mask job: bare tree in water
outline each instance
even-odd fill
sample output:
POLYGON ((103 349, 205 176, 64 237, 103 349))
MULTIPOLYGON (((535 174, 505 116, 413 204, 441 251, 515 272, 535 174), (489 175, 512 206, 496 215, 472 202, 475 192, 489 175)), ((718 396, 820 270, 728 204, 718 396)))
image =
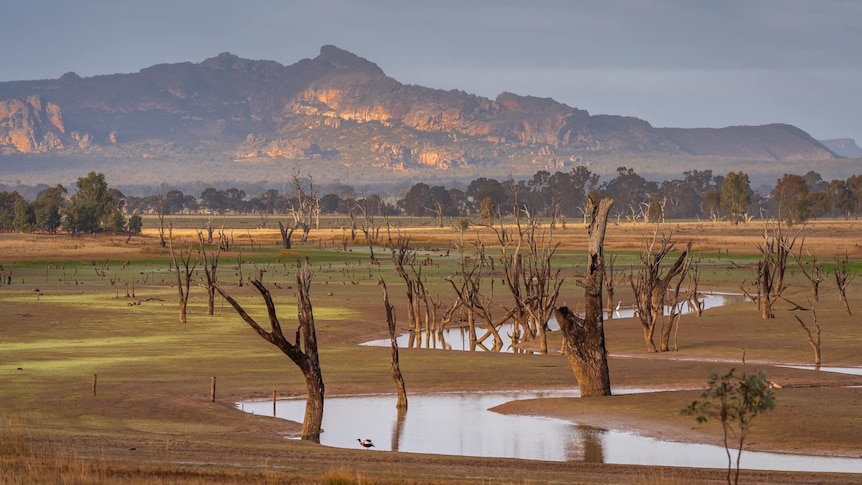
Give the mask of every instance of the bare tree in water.
POLYGON ((406 389, 402 373, 401 373, 396 331, 396 321, 394 309, 389 302, 387 288, 384 281, 381 277, 378 282, 382 289, 391 345, 391 374, 396 386, 398 398, 397 399, 397 407, 399 414, 407 410, 408 404, 406 389))
POLYGON ((607 396, 611 395, 611 390, 603 323, 603 303, 602 294, 605 259, 603 245, 609 211, 613 203, 613 199, 602 199, 592 203, 589 231, 587 272, 580 283, 585 289, 585 313, 583 319, 566 307, 556 308, 555 314, 563 335, 566 355, 576 377, 582 397, 607 396))
MULTIPOLYGON (((664 326, 661 333, 660 346, 661 352, 670 350, 669 342, 673 325, 673 317, 669 323, 664 320, 664 309, 669 287, 674 279, 678 279, 678 283, 684 279, 689 266, 689 253, 691 246, 690 240, 670 266, 663 266, 668 255, 675 250, 675 244, 671 242, 671 234, 665 234, 660 237, 656 226, 651 238, 644 241, 640 256, 640 263, 636 274, 630 275, 630 282, 634 294, 636 312, 643 329, 644 339, 649 352, 657 352, 654 340, 654 333, 659 322, 664 326)), ((677 284, 674 298, 678 297, 679 284, 677 284)))
POLYGON ((218 285, 215 286, 216 290, 237 312, 248 325, 260 336, 283 352, 302 371, 306 385, 306 407, 301 434, 301 439, 319 442, 324 408, 324 384, 321 372, 312 306, 309 296, 309 291, 313 275, 306 262, 297 273, 296 278, 297 287, 298 325, 293 344, 284 336, 270 292, 259 280, 251 281, 263 297, 267 310, 271 330, 267 331, 218 285))

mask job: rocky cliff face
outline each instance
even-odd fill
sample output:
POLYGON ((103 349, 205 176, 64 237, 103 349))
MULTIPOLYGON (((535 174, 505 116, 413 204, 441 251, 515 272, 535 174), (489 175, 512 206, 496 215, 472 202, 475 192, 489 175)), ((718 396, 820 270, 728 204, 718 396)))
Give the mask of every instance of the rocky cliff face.
POLYGON ((62 114, 59 106, 53 103, 43 103, 40 95, 31 95, 24 99, 16 99, 0 100, 0 153, 7 153, 14 150, 20 153, 34 153, 60 149, 64 148, 62 138, 65 133, 62 114))
POLYGON ((156 65, 136 73, 82 78, 70 72, 57 80, 0 83, 0 156, 13 154, 93 152, 116 145, 133 156, 142 149, 180 157, 205 145, 225 159, 252 162, 264 160, 314 160, 324 165, 378 168, 395 172, 423 166, 447 171, 478 165, 505 173, 518 164, 527 172, 545 168, 563 168, 598 154, 613 156, 713 156, 767 160, 818 160, 834 158, 835 154, 802 131, 786 125, 713 129, 656 129, 644 120, 621 116, 596 115, 547 99, 503 93, 493 100, 456 90, 446 91, 402 84, 386 75, 376 64, 334 46, 324 46, 317 57, 286 66, 270 61, 252 61, 226 53, 202 62, 156 65))

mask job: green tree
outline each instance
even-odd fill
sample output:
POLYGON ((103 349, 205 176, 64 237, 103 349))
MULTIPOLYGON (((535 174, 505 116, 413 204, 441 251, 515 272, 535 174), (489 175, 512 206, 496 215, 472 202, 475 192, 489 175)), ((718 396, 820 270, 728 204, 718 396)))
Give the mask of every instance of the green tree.
POLYGON ((140 234, 142 229, 143 222, 141 216, 136 212, 128 219, 128 232, 131 234, 140 234))
POLYGON ((10 192, 0 192, 0 231, 6 232, 14 230, 14 209, 15 201, 21 196, 16 192, 8 193, 10 192))
POLYGON ((757 416, 773 409, 775 404, 775 396, 769 388, 769 382, 764 373, 735 375, 735 369, 731 369, 729 373, 720 377, 713 372, 708 379, 708 389, 701 394, 700 400, 696 400, 683 410, 685 414, 694 416, 699 423, 704 423, 711 419, 720 419, 723 432, 723 439, 728 461, 727 484, 738 484, 740 460, 744 443, 750 429, 757 416), (731 440, 737 440, 733 447, 736 451, 735 474, 732 474, 734 467, 731 452, 731 440))
POLYGON ((15 201, 13 206, 14 218, 13 224, 15 231, 23 233, 28 233, 33 231, 35 221, 35 217, 33 209, 30 203, 24 198, 19 196, 15 201))
POLYGON ((103 173, 90 172, 87 176, 78 178, 76 185, 77 190, 67 211, 65 223, 67 230, 72 233, 85 232, 99 232, 102 228, 102 222, 108 211, 112 200, 108 191, 108 186, 103 173))
POLYGON ((741 217, 744 221, 751 199, 751 193, 749 177, 746 173, 741 171, 737 172, 728 172, 721 187, 721 208, 729 213, 732 224, 738 224, 741 217))
POLYGON ((776 185, 771 193, 772 198, 778 203, 778 216, 783 219, 789 224, 806 222, 810 216, 810 202, 808 197, 809 191, 808 185, 802 176, 793 174, 784 174, 782 178, 778 179, 776 185))
POLYGON ((65 203, 66 188, 59 184, 57 186, 46 189, 40 192, 34 202, 35 222, 35 229, 48 234, 54 234, 61 225, 62 221, 61 211, 63 210, 65 203))

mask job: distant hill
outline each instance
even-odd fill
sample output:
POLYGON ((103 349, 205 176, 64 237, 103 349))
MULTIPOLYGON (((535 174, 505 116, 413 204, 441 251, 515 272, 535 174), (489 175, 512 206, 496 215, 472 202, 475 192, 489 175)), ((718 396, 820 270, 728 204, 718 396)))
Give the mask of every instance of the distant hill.
POLYGON ((782 124, 690 129, 653 127, 646 121, 632 117, 594 114, 549 99, 503 93, 494 100, 456 90, 447 91, 399 83, 370 61, 333 46, 323 46, 318 56, 285 66, 273 61, 247 60, 225 52, 199 63, 159 64, 135 73, 82 77, 70 72, 55 80, 0 82, 0 168, 6 177, 78 176, 89 170, 102 170, 116 183, 148 183, 169 180, 273 180, 298 167, 320 178, 355 183, 384 180, 449 179, 489 176, 528 175, 540 170, 566 170, 582 163, 599 173, 613 173, 619 165, 634 167, 641 173, 678 175, 692 168, 734 169, 747 166, 778 173, 797 162, 828 161, 838 158, 835 152, 800 129, 782 124))
POLYGON ((851 158, 858 158, 862 157, 862 149, 856 143, 854 139, 848 138, 839 138, 841 139, 820 140, 821 143, 835 153, 840 156, 851 158))

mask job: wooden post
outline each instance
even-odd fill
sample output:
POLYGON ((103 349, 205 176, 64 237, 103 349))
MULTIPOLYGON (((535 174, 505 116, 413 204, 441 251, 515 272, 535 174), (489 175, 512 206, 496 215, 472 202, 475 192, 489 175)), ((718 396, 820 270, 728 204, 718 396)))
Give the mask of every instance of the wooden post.
POLYGON ((276 407, 277 395, 277 391, 275 390, 273 390, 273 417, 276 417, 276 407))
POLYGON ((211 402, 215 402, 216 390, 216 377, 212 375, 211 382, 211 402))
POLYGON ((97 392, 97 375, 95 372, 93 375, 92 390, 93 396, 96 396, 97 392))

